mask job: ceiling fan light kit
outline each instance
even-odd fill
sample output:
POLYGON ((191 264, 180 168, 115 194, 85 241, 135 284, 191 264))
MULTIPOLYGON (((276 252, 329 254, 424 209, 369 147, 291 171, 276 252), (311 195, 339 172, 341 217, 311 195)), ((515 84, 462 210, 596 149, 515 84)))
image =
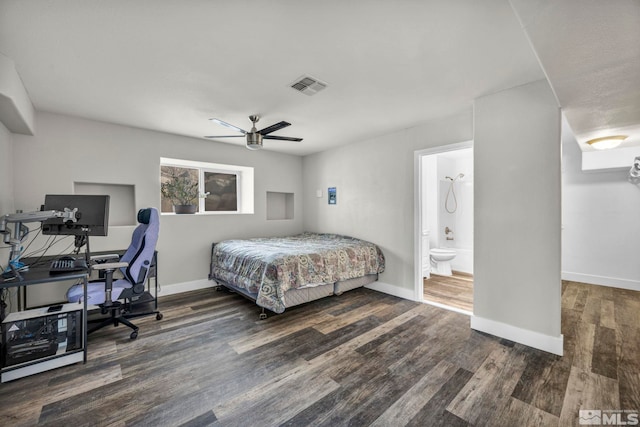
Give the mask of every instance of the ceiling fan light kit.
POLYGON ((250 150, 258 150, 262 148, 263 146, 263 137, 261 134, 257 133, 248 133, 247 136, 246 143, 246 147, 250 150))
POLYGON ((220 138, 239 137, 246 136, 246 147, 251 150, 260 150, 263 146, 263 139, 281 140, 298 142, 302 141, 302 138, 287 137, 270 135, 272 133, 283 128, 292 125, 290 123, 283 121, 267 127, 261 130, 257 130, 256 125, 260 118, 258 115, 251 115, 249 118, 253 124, 251 129, 249 132, 216 118, 211 118, 210 120, 221 125, 237 131, 241 133, 240 135, 208 136, 204 137, 211 139, 220 138))

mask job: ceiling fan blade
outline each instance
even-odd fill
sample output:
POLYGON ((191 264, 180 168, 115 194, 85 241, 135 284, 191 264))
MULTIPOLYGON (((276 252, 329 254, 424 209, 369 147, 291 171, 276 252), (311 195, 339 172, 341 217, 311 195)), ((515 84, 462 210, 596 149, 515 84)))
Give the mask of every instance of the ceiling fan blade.
POLYGON ((267 135, 268 136, 264 136, 263 139, 281 140, 286 141, 292 141, 299 142, 303 140, 302 138, 286 137, 281 136, 277 136, 267 135))
POLYGON ((226 138, 239 137, 243 137, 246 135, 226 135, 224 136, 203 136, 206 138, 226 138))
POLYGON ((265 128, 257 132, 263 135, 266 135, 291 125, 292 124, 284 121, 280 122, 265 128))
POLYGON ((208 120, 210 120, 216 123, 229 128, 245 134, 248 132, 236 126, 230 124, 219 119, 215 118, 212 118, 208 120))

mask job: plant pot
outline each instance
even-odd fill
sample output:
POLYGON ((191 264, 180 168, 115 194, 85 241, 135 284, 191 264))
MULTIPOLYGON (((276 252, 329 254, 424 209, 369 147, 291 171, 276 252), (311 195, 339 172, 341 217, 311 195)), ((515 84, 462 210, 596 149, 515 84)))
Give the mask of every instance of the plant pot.
POLYGON ((197 206, 195 205, 174 205, 174 212, 177 214, 195 214, 197 210, 197 206))

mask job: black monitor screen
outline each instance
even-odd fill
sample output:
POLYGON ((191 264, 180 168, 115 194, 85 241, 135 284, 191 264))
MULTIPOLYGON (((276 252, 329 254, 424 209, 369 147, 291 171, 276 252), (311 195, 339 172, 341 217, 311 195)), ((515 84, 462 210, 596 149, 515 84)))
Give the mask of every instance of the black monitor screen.
POLYGON ((108 227, 109 207, 110 195, 46 195, 45 199, 44 210, 53 210, 64 211, 65 208, 73 209, 77 208, 79 216, 77 215, 78 220, 74 223, 69 221, 65 223, 62 218, 55 218, 44 221, 42 227, 42 233, 46 235, 75 235, 98 236, 107 236, 108 227))

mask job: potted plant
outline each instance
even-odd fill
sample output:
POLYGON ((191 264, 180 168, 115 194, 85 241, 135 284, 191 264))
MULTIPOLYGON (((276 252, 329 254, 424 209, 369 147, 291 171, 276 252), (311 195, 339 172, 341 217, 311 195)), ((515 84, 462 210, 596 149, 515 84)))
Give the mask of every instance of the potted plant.
POLYGON ((198 182, 189 173, 188 169, 173 167, 163 167, 164 176, 166 179, 161 184, 161 193, 163 197, 171 201, 174 207, 175 214, 196 214, 199 195, 198 182))

